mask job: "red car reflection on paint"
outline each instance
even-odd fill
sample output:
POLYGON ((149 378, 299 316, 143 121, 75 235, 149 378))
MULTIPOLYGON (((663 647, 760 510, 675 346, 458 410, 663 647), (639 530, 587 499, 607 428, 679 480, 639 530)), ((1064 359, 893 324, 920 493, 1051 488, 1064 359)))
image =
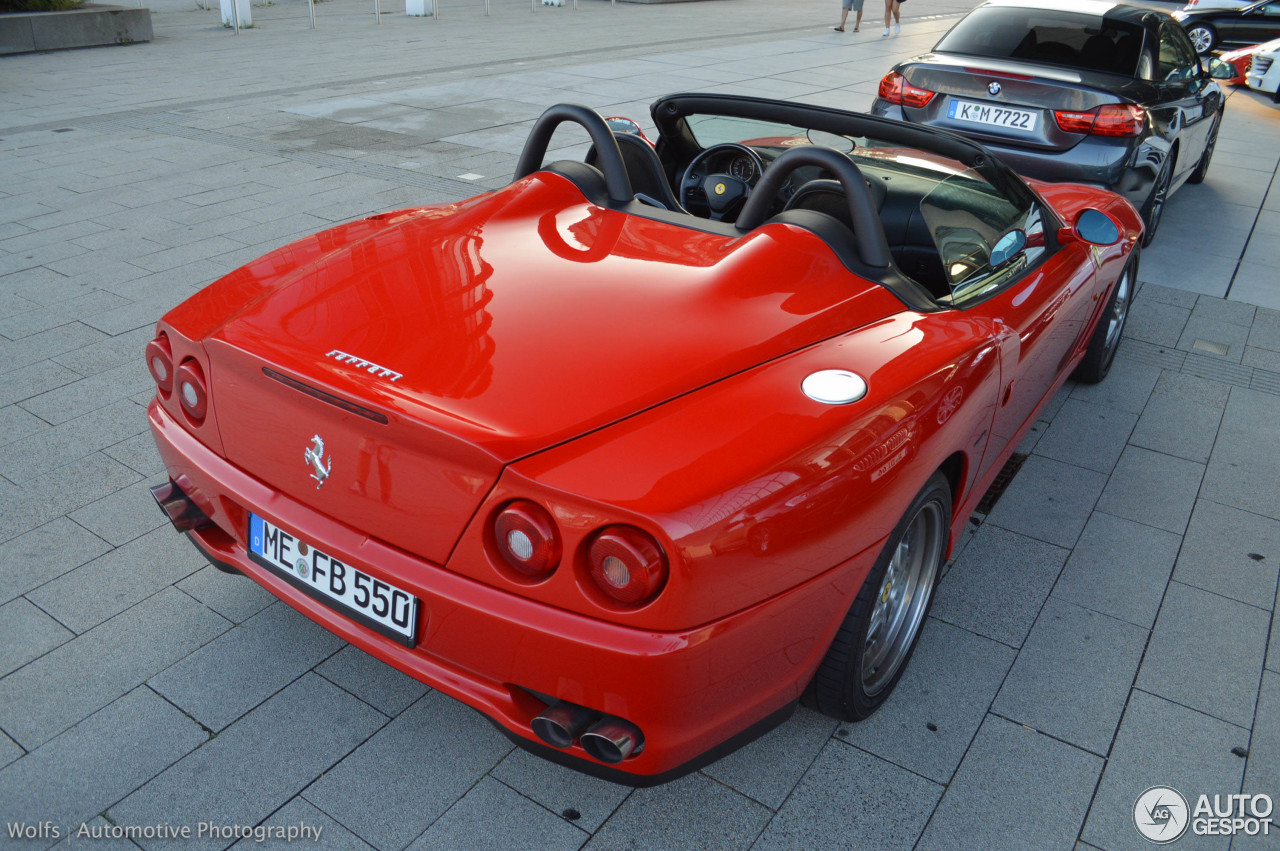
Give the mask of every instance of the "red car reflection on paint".
POLYGON ((553 106, 535 126, 511 185, 466 201, 376 215, 295 242, 227 275, 166 314, 146 355, 157 389, 149 420, 171 481, 154 492, 172 520, 216 566, 246 575, 345 640, 479 710, 518 744, 573 767, 636 785, 660 783, 700 766, 784 720, 800 700, 848 721, 873 713, 901 677, 927 614, 941 567, 972 510, 1040 410, 1069 375, 1100 381, 1115 354, 1134 287, 1141 219, 1119 195, 1079 185, 1029 185, 979 146, 954 135, 839 110, 733 96, 674 95, 653 104, 657 147, 631 134, 613 135, 597 114, 579 106, 553 106), (541 163, 554 128, 565 120, 583 125, 594 140, 589 162, 541 163))

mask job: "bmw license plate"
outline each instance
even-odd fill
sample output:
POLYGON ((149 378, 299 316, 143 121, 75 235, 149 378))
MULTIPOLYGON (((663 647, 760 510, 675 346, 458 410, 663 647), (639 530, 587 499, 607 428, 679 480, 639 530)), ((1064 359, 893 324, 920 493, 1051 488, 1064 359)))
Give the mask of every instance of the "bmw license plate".
POLYGON ((416 597, 338 560, 254 514, 249 515, 249 553, 251 558, 311 596, 358 622, 408 647, 415 647, 419 604, 416 597))
POLYGON ((1037 115, 1032 111, 960 100, 951 100, 949 108, 948 116, 953 119, 979 124, 1032 132, 1036 129, 1037 115))

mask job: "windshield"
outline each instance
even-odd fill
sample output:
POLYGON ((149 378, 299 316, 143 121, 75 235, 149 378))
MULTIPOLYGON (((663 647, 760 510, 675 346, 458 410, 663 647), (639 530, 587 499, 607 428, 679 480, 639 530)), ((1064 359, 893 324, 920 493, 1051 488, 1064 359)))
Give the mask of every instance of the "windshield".
POLYGON ((687 123, 699 146, 705 149, 718 144, 752 142, 756 144, 781 145, 807 144, 806 129, 790 125, 733 116, 714 115, 689 115, 687 123))
POLYGON ((981 7, 973 11, 944 36, 935 47, 935 51, 1004 59, 1020 59, 1072 68, 1135 76, 1143 43, 1143 30, 1138 24, 1086 14, 1046 9, 1015 7, 981 7))

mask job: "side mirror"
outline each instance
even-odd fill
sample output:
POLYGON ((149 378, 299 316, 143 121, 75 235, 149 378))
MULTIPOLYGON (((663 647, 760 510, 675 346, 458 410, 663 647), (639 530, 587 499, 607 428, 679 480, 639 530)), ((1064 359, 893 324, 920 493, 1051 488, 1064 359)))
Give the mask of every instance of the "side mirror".
POLYGON ((1024 231, 1017 228, 1006 233, 997 240, 990 253, 989 264, 991 268, 997 269, 1005 265, 1021 253, 1027 243, 1027 237, 1024 231))
POLYGON ((1084 241, 1096 245, 1112 245, 1120 240, 1120 228, 1110 216, 1096 209, 1086 209, 1080 213, 1076 220, 1073 230, 1075 236, 1084 241))
POLYGON ((1236 76, 1235 68, 1230 64, 1215 56, 1207 59, 1207 67, 1210 77, 1214 79, 1223 80, 1231 79, 1236 76))

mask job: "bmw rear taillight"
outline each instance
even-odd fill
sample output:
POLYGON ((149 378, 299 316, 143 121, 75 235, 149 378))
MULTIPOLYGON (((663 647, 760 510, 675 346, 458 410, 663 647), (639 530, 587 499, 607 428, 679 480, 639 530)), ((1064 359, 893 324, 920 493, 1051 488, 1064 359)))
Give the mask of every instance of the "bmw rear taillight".
POLYGON ((200 424, 206 416, 208 403, 208 391, 203 371, 198 362, 188 357, 177 369, 175 379, 180 407, 194 424, 200 424))
POLYGON ((891 104, 902 105, 914 108, 922 108, 928 105, 936 93, 929 90, 914 86, 907 82, 904 76, 895 71, 890 71, 879 83, 878 96, 881 100, 891 104))
POLYGON ((641 603, 653 598, 662 588, 667 578, 668 570, 666 557, 657 541, 651 535, 637 528, 623 525, 613 525, 605 528, 596 534, 588 550, 589 571, 592 579, 601 591, 616 601, 627 604, 641 603))
POLYGON ((154 340, 147 344, 145 354, 148 368, 160 392, 166 397, 171 393, 173 386, 174 371, 171 347, 167 335, 162 331, 154 340))
POLYGON ((537 504, 527 500, 516 500, 505 507, 495 516, 492 529, 494 545, 505 564, 524 576, 541 577, 550 574, 559 565, 562 549, 560 539, 555 522, 547 511, 537 504))
POLYGON ((1132 137, 1140 134, 1145 124, 1145 112, 1141 107, 1131 104, 1106 104, 1089 111, 1056 110, 1054 114, 1059 128, 1066 132, 1115 137, 1132 137))

